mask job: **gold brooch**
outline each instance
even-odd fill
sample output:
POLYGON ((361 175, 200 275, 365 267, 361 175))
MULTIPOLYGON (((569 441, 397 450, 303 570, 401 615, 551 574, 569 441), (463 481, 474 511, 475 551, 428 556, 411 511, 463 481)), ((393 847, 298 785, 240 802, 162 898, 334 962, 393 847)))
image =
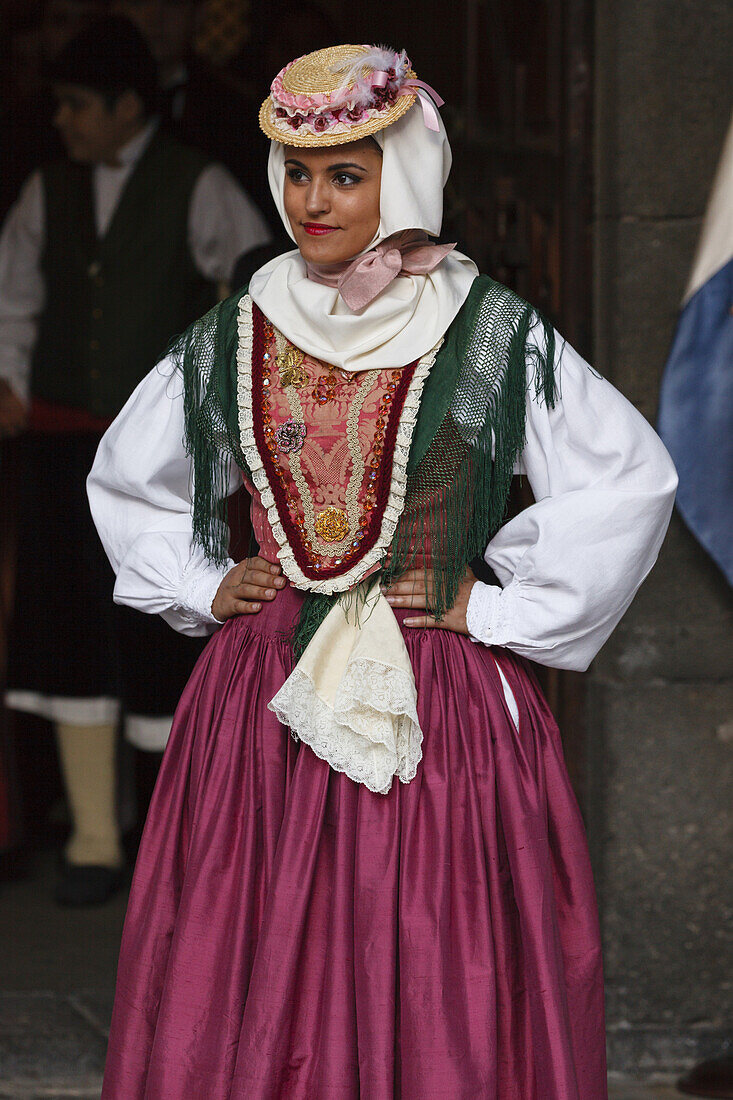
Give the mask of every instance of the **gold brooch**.
POLYGON ((280 378, 280 382, 283 387, 293 386, 299 388, 309 383, 309 377, 303 365, 304 353, 289 343, 285 350, 277 355, 276 363, 280 378))
POLYGON ((316 515, 314 525, 317 534, 326 542, 340 542, 348 535, 350 528, 346 512, 342 509, 331 506, 320 512, 316 515))

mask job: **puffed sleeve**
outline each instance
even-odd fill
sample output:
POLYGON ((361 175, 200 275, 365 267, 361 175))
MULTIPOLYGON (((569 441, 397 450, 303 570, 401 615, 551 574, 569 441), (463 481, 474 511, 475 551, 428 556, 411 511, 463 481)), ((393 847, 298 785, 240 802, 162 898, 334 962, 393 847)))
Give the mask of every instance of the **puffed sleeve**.
POLYGON ((201 174, 194 188, 189 209, 189 243, 197 269, 208 279, 229 282, 236 262, 240 256, 257 247, 267 244, 272 238, 265 219, 233 176, 221 164, 210 164, 201 174))
POLYGON ((676 471, 663 444, 641 414, 559 337, 556 363, 559 397, 553 409, 535 397, 533 385, 528 388, 526 438, 519 471, 527 476, 536 502, 502 527, 488 545, 485 556, 502 587, 477 583, 472 591, 466 618, 472 640, 506 647, 538 663, 564 669, 585 670, 618 623, 656 559, 670 519, 677 482, 676 471))
MULTIPOLYGON (((189 636, 208 635, 220 625, 211 613, 211 604, 221 581, 234 562, 218 566, 211 563, 193 540, 190 460, 184 449, 183 381, 170 360, 164 360, 143 379, 102 439, 87 483, 91 512, 102 542, 117 577, 113 601, 150 613, 159 613, 173 628, 189 636)), ((235 463, 230 464, 228 493, 232 493, 242 484, 235 463)))

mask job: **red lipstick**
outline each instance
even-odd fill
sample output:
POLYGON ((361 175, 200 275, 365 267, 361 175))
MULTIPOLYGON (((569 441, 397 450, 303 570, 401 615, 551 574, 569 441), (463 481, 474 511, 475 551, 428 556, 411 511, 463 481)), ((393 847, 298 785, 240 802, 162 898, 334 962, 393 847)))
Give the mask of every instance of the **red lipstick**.
POLYGON ((337 227, 332 226, 319 223, 303 223, 303 227, 309 235, 318 236, 327 234, 331 232, 336 231, 337 227))

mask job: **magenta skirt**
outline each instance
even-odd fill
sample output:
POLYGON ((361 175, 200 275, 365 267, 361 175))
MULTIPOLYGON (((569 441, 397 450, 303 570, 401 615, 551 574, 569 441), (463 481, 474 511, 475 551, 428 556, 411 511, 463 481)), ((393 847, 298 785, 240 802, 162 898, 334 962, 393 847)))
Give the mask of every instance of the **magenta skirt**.
POLYGON ((301 597, 289 587, 258 615, 233 619, 209 642, 182 696, 145 828, 123 935, 102 1100, 561 1100, 606 1100, 602 969, 596 903, 582 820, 567 777, 557 726, 527 665, 504 649, 489 650, 445 630, 403 630, 417 682, 424 757, 414 781, 379 796, 337 772, 290 736, 267 708, 294 663, 284 635, 295 619, 301 597), (494 659, 499 662, 519 705, 518 731, 507 707, 494 659))

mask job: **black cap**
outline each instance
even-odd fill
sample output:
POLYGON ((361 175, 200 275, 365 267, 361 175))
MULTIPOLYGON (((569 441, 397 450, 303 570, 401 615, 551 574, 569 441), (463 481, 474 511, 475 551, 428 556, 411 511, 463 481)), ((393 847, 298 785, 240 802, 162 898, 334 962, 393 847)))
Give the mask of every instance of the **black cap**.
POLYGON ((158 93, 157 67, 153 57, 140 31, 130 20, 122 16, 107 15, 93 20, 66 44, 58 56, 45 66, 46 76, 51 82, 75 85, 95 90, 113 103, 124 91, 133 90, 138 94, 148 114, 155 109, 158 93))

